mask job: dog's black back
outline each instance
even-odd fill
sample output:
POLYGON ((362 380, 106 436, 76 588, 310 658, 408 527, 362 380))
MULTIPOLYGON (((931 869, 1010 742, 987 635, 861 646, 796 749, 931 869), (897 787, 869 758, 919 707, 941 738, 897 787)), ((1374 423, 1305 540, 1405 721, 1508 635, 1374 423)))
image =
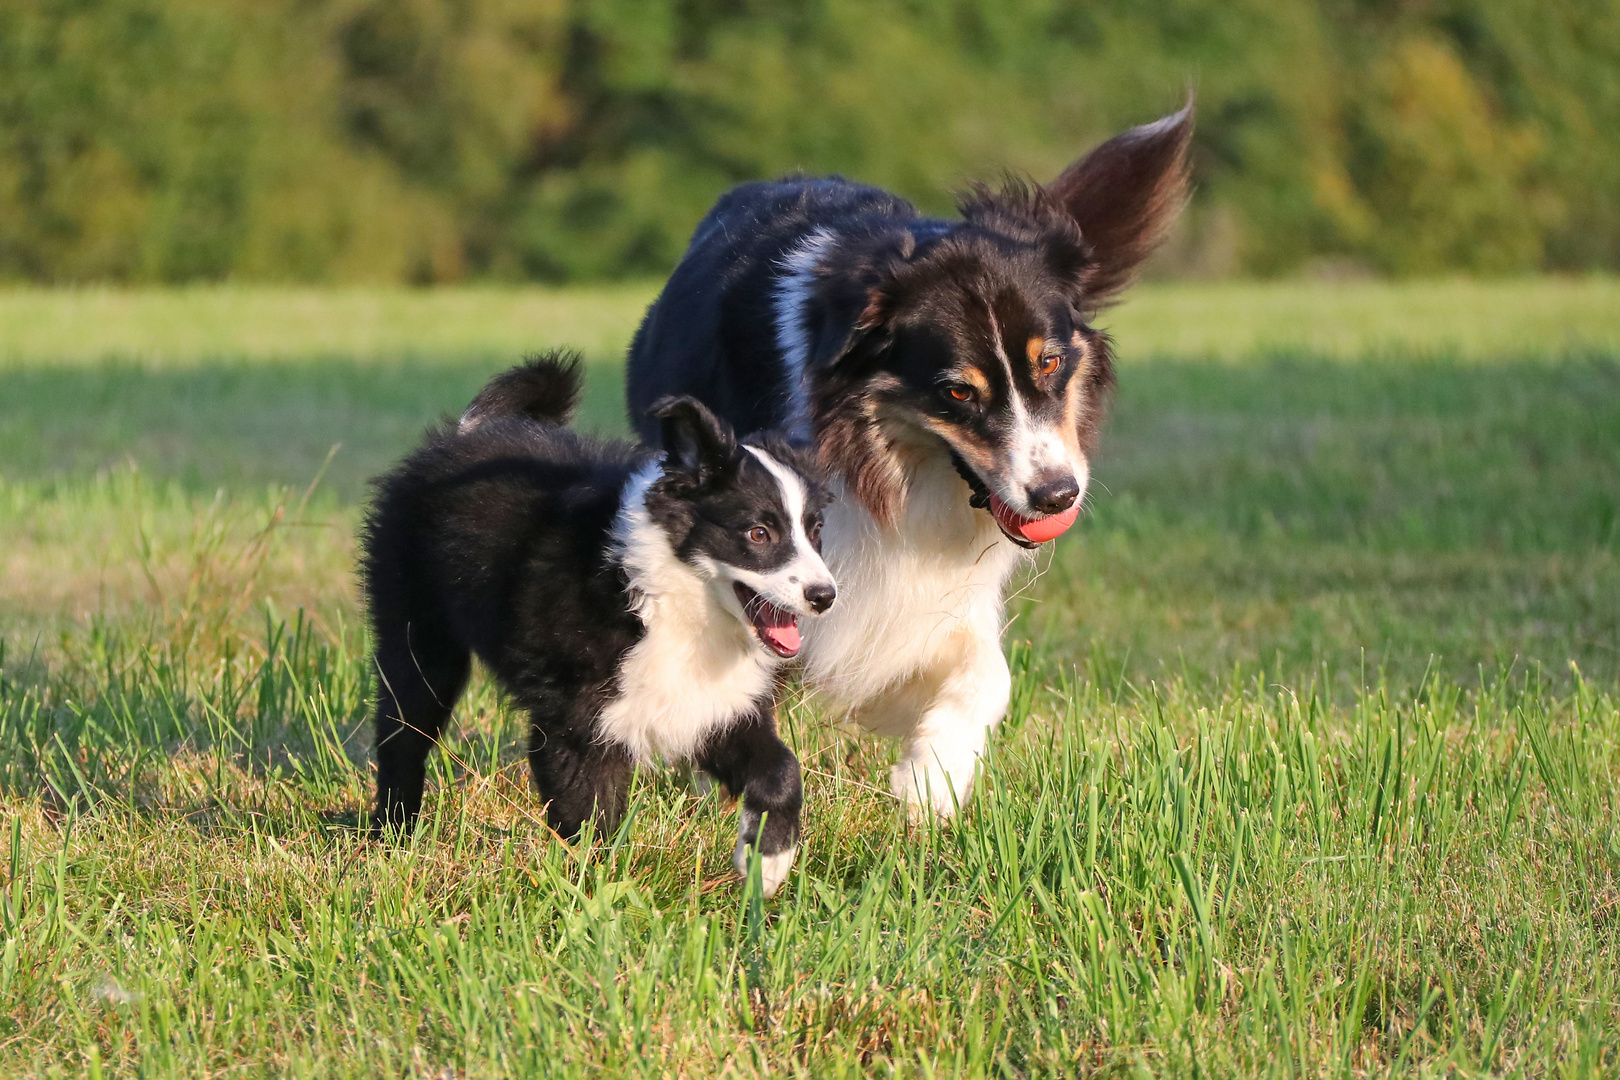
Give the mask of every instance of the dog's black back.
POLYGON ((805 374, 786 367, 778 336, 780 294, 787 256, 818 227, 849 236, 917 220, 917 211, 909 202, 879 189, 836 178, 800 178, 740 185, 723 196, 700 224, 683 259, 639 328, 630 349, 627 388, 629 413, 645 438, 657 430, 647 413, 652 403, 669 394, 688 394, 704 402, 740 432, 780 428, 800 437, 807 435, 799 417, 792 416, 794 382, 805 374))
MULTIPOLYGON (((608 680, 617 657, 641 635, 636 618, 625 608, 623 575, 608 557, 610 532, 625 480, 645 454, 514 417, 487 422, 472 436, 460 436, 448 425, 381 482, 368 525, 363 573, 376 624, 402 622, 420 633, 437 626, 465 642, 503 682, 543 695, 558 681, 554 671, 539 677, 523 660, 539 651, 551 654, 586 636, 598 644, 573 661, 581 686, 608 680), (430 567, 456 568, 453 576, 424 572, 430 567)), ((577 698, 575 686, 556 687, 583 714, 591 713, 590 701, 577 698)))

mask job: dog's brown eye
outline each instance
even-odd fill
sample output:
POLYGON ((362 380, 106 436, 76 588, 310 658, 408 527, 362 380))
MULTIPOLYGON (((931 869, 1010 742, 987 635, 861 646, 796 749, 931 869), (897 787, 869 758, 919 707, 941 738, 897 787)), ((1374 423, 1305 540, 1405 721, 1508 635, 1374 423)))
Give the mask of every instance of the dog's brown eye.
POLYGON ((1057 354, 1043 356, 1040 366, 1040 373, 1044 376, 1054 374, 1060 365, 1061 359, 1057 354))
POLYGON ((962 384, 953 384, 948 387, 948 394, 954 399, 961 402, 966 402, 972 400, 974 396, 974 392, 972 388, 962 384))
POLYGON ((818 519, 812 522, 808 531, 808 538, 813 543, 818 543, 822 529, 822 521, 818 519))
POLYGON ((749 539, 755 543, 766 543, 770 541, 771 537, 770 531, 765 526, 754 526, 749 530, 748 535, 749 539))

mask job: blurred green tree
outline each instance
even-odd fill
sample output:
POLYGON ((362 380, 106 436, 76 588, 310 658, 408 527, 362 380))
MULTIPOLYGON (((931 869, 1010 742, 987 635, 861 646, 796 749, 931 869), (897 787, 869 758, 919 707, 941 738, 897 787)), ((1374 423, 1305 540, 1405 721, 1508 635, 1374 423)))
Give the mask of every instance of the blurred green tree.
POLYGON ((1620 268, 1620 6, 1588 0, 949 0, 10 0, 0 8, 0 279, 44 281, 594 279, 662 273, 676 260, 696 219, 729 183, 792 171, 837 172, 894 188, 939 211, 963 182, 1007 170, 1045 179, 1107 133, 1173 109, 1187 85, 1199 91, 1198 198, 1158 271, 1184 274, 1287 273, 1321 260, 1395 274, 1620 268))

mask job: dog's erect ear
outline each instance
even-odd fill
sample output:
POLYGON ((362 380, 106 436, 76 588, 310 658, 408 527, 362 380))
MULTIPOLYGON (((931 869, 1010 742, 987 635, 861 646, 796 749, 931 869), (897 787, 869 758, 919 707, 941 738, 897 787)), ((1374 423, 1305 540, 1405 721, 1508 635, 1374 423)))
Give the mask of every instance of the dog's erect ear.
POLYGON ((695 489, 705 487, 732 467, 737 452, 735 437, 731 427, 693 397, 665 397, 652 406, 649 413, 660 420, 662 443, 666 453, 665 472, 672 480, 695 489))
POLYGON ((1188 193, 1188 151, 1194 128, 1194 102, 1191 96, 1179 112, 1111 138, 1064 171, 1047 189, 1077 223, 1093 257, 1080 279, 1088 304, 1101 306, 1113 298, 1129 284, 1145 260, 1158 246, 1184 206, 1188 193))

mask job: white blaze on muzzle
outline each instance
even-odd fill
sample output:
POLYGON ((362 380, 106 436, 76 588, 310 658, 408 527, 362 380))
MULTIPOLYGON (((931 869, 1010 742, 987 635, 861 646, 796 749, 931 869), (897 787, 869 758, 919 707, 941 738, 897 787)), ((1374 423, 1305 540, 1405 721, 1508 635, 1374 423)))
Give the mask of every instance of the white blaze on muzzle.
POLYGON ((1011 429, 1005 444, 1005 468, 999 476, 990 479, 996 495, 1009 507, 1021 514, 1037 516, 1044 512, 1031 505, 1030 494, 1033 489, 1066 477, 1072 479, 1077 490, 1074 502, 1083 498, 1088 477, 1086 461, 1073 450, 1073 433, 1065 431, 1065 421, 1039 420, 1033 416, 1018 387, 1012 361, 1003 345, 999 326, 992 310, 989 314, 992 343, 1006 380, 1011 429))
POLYGON ((802 615, 816 614, 806 598, 806 591, 816 587, 835 588, 832 575, 807 535, 804 524, 807 493, 800 477, 765 451, 746 445, 747 450, 769 471, 778 484, 793 548, 793 557, 781 567, 764 574, 731 568, 735 576, 775 606, 802 615))
POLYGON ((1015 389, 1009 396, 1013 427, 1006 444, 1006 489, 997 492, 1004 502, 1021 513, 1043 513, 1030 505, 1030 492, 1038 487, 1066 477, 1073 480, 1076 488, 1075 503, 1083 498, 1089 475, 1088 463, 1072 449, 1073 435, 1064 430, 1064 422, 1038 422, 1031 415, 1020 394, 1015 389))

